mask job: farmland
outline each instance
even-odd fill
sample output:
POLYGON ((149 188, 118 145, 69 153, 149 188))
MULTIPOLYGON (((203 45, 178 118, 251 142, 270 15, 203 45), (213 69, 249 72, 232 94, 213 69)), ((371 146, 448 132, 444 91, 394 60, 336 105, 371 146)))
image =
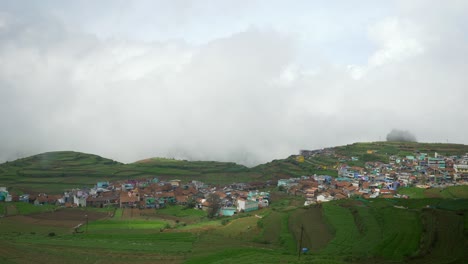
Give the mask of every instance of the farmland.
POLYGON ((437 198, 407 199, 340 200, 313 207, 300 207, 298 198, 279 195, 275 204, 254 214, 242 213, 230 218, 208 220, 203 211, 175 206, 160 210, 153 209, 145 213, 130 213, 132 209, 56 209, 45 208, 40 212, 18 210, 16 215, 0 218, 1 255, 0 263, 27 263, 34 258, 39 263, 76 263, 80 262, 123 263, 131 261, 135 263, 306 263, 391 263, 395 261, 413 263, 454 263, 467 257, 466 253, 468 225, 468 204, 466 199, 453 200, 437 198), (304 226, 302 246, 309 248, 310 252, 298 259, 297 250, 300 237, 300 226, 304 226), (82 226, 75 232, 74 228, 78 223, 82 226), (90 222, 86 226, 85 214, 90 222))

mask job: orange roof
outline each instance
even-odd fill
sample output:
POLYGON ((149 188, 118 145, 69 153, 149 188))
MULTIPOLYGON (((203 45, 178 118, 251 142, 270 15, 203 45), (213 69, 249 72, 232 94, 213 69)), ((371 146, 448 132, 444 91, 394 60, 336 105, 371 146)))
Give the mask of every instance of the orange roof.
POLYGON ((180 196, 176 196, 176 200, 179 202, 187 202, 188 200, 188 196, 184 196, 182 195, 180 196))
POLYGON ((227 195, 225 193, 218 191, 214 193, 217 194, 221 199, 226 198, 227 195))

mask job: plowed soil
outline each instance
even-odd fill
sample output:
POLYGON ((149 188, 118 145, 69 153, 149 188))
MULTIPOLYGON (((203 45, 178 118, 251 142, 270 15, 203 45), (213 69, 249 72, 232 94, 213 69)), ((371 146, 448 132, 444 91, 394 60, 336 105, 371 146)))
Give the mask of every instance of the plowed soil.
POLYGON ((91 221, 101 219, 108 217, 107 213, 96 212, 92 211, 87 211, 83 209, 75 208, 66 208, 68 209, 63 209, 52 212, 43 213, 27 215, 19 215, 7 217, 12 220, 27 224, 36 224, 40 225, 61 227, 72 228, 80 224, 84 224, 86 221, 86 215, 88 216, 88 220, 91 221))

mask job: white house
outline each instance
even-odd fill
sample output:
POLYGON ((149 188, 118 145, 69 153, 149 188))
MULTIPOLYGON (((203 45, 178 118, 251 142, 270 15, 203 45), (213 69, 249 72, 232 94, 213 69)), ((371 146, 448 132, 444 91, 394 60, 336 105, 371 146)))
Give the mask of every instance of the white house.
POLYGON ((74 195, 73 198, 73 204, 74 204, 79 207, 86 207, 86 202, 87 196, 80 196, 74 195))
POLYGON ((327 202, 333 200, 333 197, 331 196, 326 195, 322 194, 321 194, 317 196, 317 202, 327 202))
POLYGON ((243 198, 239 198, 237 201, 237 210, 246 212, 258 210, 258 203, 257 201, 247 200, 243 198))

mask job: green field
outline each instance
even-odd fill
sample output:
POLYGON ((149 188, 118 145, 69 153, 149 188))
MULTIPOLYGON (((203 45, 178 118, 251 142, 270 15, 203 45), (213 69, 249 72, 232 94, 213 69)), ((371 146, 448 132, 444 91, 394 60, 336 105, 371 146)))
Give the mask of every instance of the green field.
POLYGON ((393 263, 397 262, 416 263, 462 263, 468 256, 466 250, 468 234, 468 199, 445 199, 439 198, 405 199, 342 200, 329 202, 317 207, 301 207, 299 198, 278 195, 272 207, 255 212, 238 214, 234 217, 208 220, 204 212, 177 206, 155 211, 151 217, 134 212, 132 216, 119 208, 111 215, 109 209, 62 209, 50 212, 44 209, 40 212, 19 209, 22 213, 15 216, 0 218, 0 263, 27 263, 34 258, 39 263, 129 263, 327 263, 393 263), (303 225, 302 246, 311 250, 299 259, 297 255, 301 231, 303 225), (65 215, 74 215, 59 222, 54 217, 58 214, 65 215), (84 213, 93 217, 87 225, 83 217, 84 213), (78 233, 74 232, 75 223, 81 223, 78 233), (193 220, 181 225, 185 218, 193 220))
POLYGON ((463 185, 459 186, 453 186, 446 188, 432 188, 426 189, 414 187, 399 188, 398 193, 403 194, 408 196, 413 199, 428 198, 438 198, 453 199, 457 198, 468 199, 468 185, 463 185))

